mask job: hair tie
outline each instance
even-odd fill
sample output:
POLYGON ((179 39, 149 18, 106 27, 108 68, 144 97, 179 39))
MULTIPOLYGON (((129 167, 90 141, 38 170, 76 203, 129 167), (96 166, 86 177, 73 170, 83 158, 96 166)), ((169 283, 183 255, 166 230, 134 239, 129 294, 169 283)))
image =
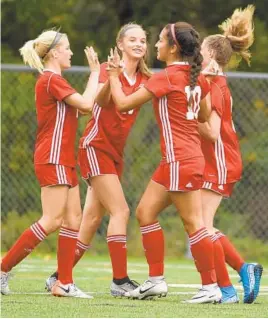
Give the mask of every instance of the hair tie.
POLYGON ((180 49, 181 48, 176 38, 175 33, 175 24, 171 24, 171 32, 173 40, 178 48, 180 49))

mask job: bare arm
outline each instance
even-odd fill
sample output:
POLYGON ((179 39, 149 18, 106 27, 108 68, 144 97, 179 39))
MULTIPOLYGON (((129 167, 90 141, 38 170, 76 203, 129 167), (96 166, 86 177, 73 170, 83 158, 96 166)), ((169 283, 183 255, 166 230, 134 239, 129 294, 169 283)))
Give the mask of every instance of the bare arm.
POLYGON ((207 122, 201 123, 198 124, 198 127, 200 135, 205 138, 213 142, 216 142, 218 138, 220 133, 221 123, 221 119, 217 113, 217 112, 213 110, 207 122))
POLYGON ((122 90, 121 86, 121 82, 119 80, 118 76, 110 75, 110 83, 112 95, 118 110, 121 112, 125 112, 135 108, 145 103, 153 98, 153 94, 146 89, 145 88, 141 88, 133 94, 126 96, 122 90))
POLYGON ((110 83, 109 79, 104 83, 99 83, 97 97, 96 96, 96 101, 100 107, 104 107, 107 106, 111 98, 111 94, 110 83))
POLYGON ((91 112, 95 101, 96 93, 97 95, 98 84, 100 69, 99 63, 97 55, 92 47, 88 48, 86 46, 85 53, 87 57, 91 72, 90 75, 86 88, 83 94, 82 95, 78 93, 73 94, 65 98, 64 101, 68 104, 76 108, 83 114, 87 114, 91 112))
POLYGON ((200 110, 198 114, 198 121, 202 123, 208 121, 211 111, 211 100, 210 93, 208 93, 205 98, 202 99, 200 103, 200 110))

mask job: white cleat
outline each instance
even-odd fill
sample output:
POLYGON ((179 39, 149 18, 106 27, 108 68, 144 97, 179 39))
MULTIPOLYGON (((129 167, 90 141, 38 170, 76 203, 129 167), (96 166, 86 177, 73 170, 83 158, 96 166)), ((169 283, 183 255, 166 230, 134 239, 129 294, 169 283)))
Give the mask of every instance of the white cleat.
POLYGON ((133 299, 137 299, 141 300, 146 299, 152 299, 155 297, 166 297, 168 291, 168 287, 167 284, 164 279, 162 279, 156 282, 152 282, 151 280, 147 280, 141 285, 134 290, 131 291, 126 293, 125 296, 133 299))
POLYGON ((197 304, 212 303, 219 303, 222 297, 222 294, 218 286, 217 285, 213 288, 208 290, 204 288, 199 289, 198 293, 191 298, 191 299, 183 301, 183 303, 197 304))
POLYGON ((87 294, 83 292, 78 288, 77 288, 75 284, 67 284, 65 285, 63 284, 59 281, 57 281, 54 286, 53 286, 51 291, 52 293, 52 295, 59 297, 69 297, 78 298, 89 299, 93 299, 93 296, 87 294))
POLYGON ((116 284, 112 281, 110 288, 110 292, 112 296, 117 297, 124 297, 126 293, 132 291, 137 288, 139 284, 133 280, 129 280, 129 281, 123 284, 119 285, 116 284))
POLYGON ((10 275, 10 273, 2 272, 1 273, 1 294, 4 295, 8 295, 10 292, 9 285, 8 287, 8 282, 10 275))
POLYGON ((51 276, 47 278, 45 282, 45 289, 49 292, 51 292, 52 291, 52 287, 55 285, 57 281, 57 277, 53 276, 51 276))

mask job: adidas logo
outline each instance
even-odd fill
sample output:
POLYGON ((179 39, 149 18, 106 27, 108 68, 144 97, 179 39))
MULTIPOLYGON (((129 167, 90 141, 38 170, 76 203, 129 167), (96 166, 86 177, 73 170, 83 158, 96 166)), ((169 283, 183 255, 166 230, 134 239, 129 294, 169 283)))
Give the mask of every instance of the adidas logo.
POLYGON ((224 189, 223 185, 219 185, 218 188, 222 190, 224 189))
POLYGON ((193 186, 191 182, 190 182, 185 186, 188 188, 194 187, 193 186))

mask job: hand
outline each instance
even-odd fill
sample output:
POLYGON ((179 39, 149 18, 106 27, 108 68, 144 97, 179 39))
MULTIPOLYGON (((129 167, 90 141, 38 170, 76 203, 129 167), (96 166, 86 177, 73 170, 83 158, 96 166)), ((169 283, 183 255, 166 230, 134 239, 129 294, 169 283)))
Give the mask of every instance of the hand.
POLYGON ((210 62, 202 72, 202 74, 207 75, 217 75, 220 71, 221 73, 221 70, 218 63, 213 59, 211 59, 210 62))
POLYGON ((117 48, 113 49, 110 49, 110 54, 108 57, 108 62, 107 60, 108 65, 106 69, 107 70, 109 75, 112 76, 119 76, 120 74, 123 70, 123 62, 120 58, 117 48))
POLYGON ((98 60, 98 56, 97 54, 94 50, 92 46, 90 47, 86 47, 84 51, 86 55, 90 69, 91 72, 100 72, 100 65, 98 60))

